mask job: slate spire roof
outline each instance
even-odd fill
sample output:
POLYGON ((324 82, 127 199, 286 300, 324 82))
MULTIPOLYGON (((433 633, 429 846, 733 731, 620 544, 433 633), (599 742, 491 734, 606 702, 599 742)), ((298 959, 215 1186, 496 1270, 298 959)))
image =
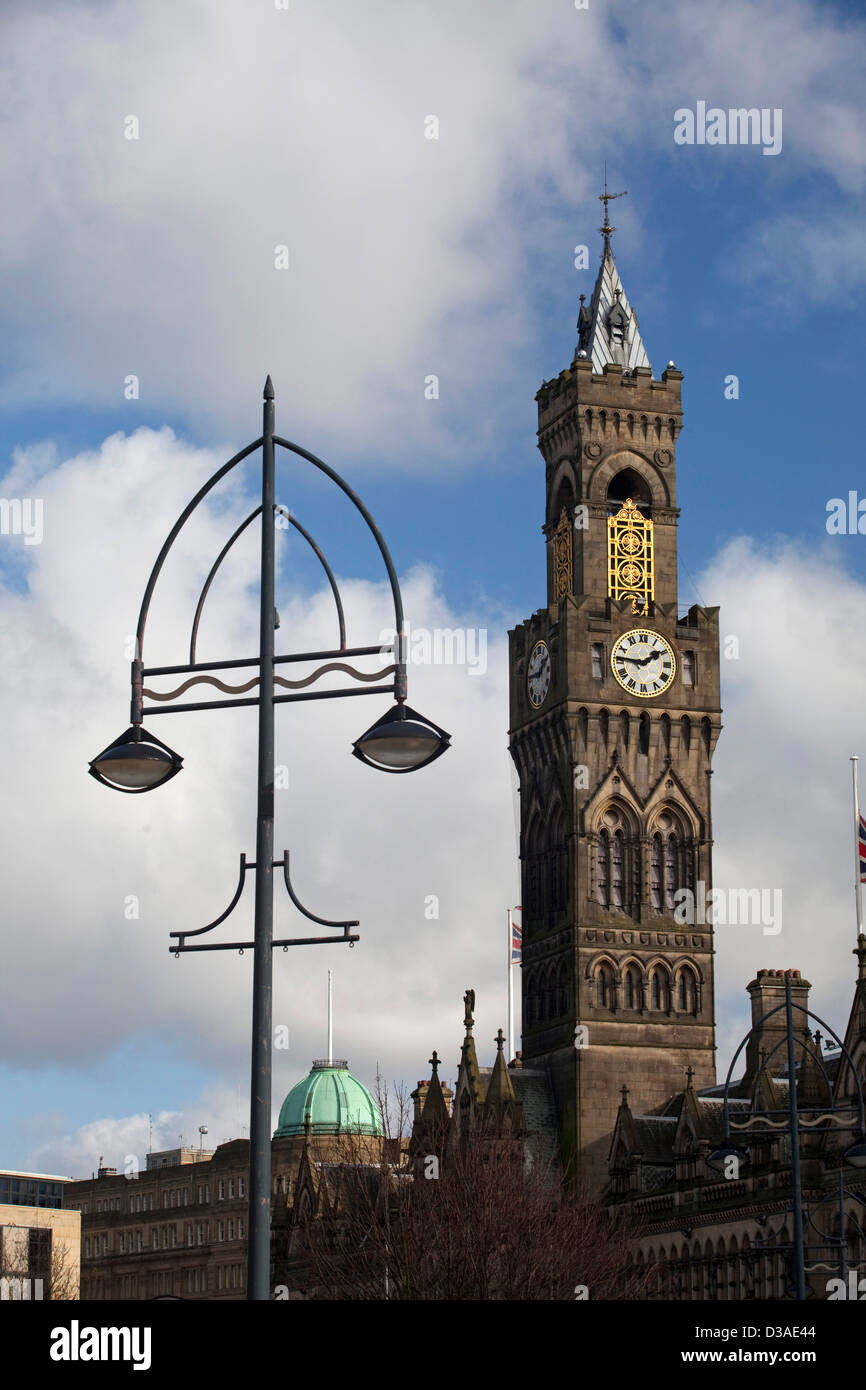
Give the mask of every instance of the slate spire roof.
POLYGON ((591 358, 594 373, 601 373, 605 365, 618 363, 625 369, 632 370, 636 367, 651 368, 640 334, 637 316, 628 300, 610 247, 608 234, 605 238, 605 248, 589 307, 585 303, 585 295, 580 295, 581 305, 577 322, 578 338, 577 352, 591 358))

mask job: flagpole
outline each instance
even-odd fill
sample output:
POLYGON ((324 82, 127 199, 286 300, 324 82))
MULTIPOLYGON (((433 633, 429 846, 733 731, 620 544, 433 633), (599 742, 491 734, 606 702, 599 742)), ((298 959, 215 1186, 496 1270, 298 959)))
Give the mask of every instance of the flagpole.
POLYGON ((513 1035, 513 974, 512 955, 513 935, 512 912, 510 907, 507 911, 507 989, 508 1011, 508 1050, 513 1058, 515 1054, 513 1035))
POLYGON ((862 899, 860 861, 860 820, 858 778, 858 765, 859 759, 856 755, 851 757, 852 766, 855 826, 855 838, 854 842, 855 854, 855 896, 857 916, 858 939, 863 935, 862 912, 862 899))
POLYGON ((332 973, 330 969, 328 971, 328 1063, 331 1064, 333 1060, 333 1014, 332 991, 332 973))

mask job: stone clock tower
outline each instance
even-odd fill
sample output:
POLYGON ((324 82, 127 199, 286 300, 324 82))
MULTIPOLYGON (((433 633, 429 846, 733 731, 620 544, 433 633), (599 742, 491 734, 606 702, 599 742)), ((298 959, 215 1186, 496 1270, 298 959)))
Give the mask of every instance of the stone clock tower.
POLYGON ((681 373, 671 364, 655 379, 613 257, 606 200, 603 256, 590 304, 581 296, 578 347, 570 367, 538 391, 539 444, 546 475, 547 600, 543 607, 510 633, 510 749, 520 781, 523 930, 523 1065, 547 1068, 553 1090, 564 1154, 598 1189, 606 1179, 608 1151, 624 1084, 634 1114, 659 1113, 692 1072, 695 1089, 715 1084, 712 929, 690 909, 687 889, 700 904, 699 882, 711 890, 711 759, 720 729, 718 609, 693 605, 683 617, 678 608, 676 450, 682 424, 681 373))

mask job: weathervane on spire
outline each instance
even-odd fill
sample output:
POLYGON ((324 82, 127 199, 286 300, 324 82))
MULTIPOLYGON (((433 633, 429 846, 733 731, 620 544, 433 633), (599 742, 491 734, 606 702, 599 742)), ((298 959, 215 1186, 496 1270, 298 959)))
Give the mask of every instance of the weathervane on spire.
POLYGON ((604 225, 599 229, 604 237, 604 249, 603 254, 607 255, 610 251, 610 234, 617 229, 609 223, 609 202, 619 197, 627 195, 627 190, 614 194, 609 194, 607 190, 606 161, 604 167, 604 193, 598 196, 600 201, 604 202, 604 225))

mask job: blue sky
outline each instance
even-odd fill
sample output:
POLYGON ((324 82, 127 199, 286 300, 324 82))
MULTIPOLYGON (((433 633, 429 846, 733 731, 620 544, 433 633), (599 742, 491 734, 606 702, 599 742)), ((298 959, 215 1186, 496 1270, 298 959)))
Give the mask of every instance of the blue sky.
MULTIPOLYGON (((858 7, 754 0, 696 13, 693 5, 514 3, 462 6, 293 4, 288 13, 199 0, 180 13, 163 0, 134 10, 117 3, 4 8, 4 292, 0 306, 0 444, 7 471, 0 494, 45 496, 45 540, 38 548, 0 537, 4 717, 9 741, 4 828, 9 905, 1 1161, 75 1172, 141 1134, 141 1114, 164 1115, 165 1142, 208 1121, 217 1138, 237 1133, 237 1086, 246 1089, 247 979, 236 962, 170 962, 166 934, 180 918, 208 921, 231 895, 237 851, 251 848, 251 721, 231 711, 203 731, 182 715, 157 731, 188 757, 186 773, 146 806, 111 804, 80 769, 125 723, 127 667, 122 653, 150 564, 173 518, 211 470, 259 431, 262 380, 273 374, 279 431, 329 460, 357 487, 389 540, 415 626, 460 623, 489 631, 490 672, 419 671, 416 703, 461 737, 420 788, 369 787, 336 749, 368 721, 355 710, 282 721, 280 737, 294 775, 284 828, 305 865, 311 904, 371 920, 363 948, 335 967, 345 1050, 368 1083, 376 1068, 416 1081, 433 1046, 456 1062, 461 991, 473 984, 490 1039, 502 1020, 500 920, 517 884, 507 729, 504 632, 544 603, 543 464, 535 447, 536 389, 572 361, 579 293, 590 295, 597 265, 603 160, 614 192, 614 252, 656 376, 672 358, 684 373, 685 427, 678 446, 681 603, 721 603, 723 630, 743 634, 743 658, 722 689, 726 726, 716 759, 716 872, 732 884, 781 879, 792 908, 782 940, 719 941, 719 1058, 745 1027, 745 982, 760 965, 797 964, 823 992, 816 1006, 843 1025, 851 982, 848 753, 866 750, 860 701, 866 536, 827 536, 827 500, 866 486, 860 451, 864 140, 861 87, 866 29, 858 7), (783 149, 674 144, 674 111, 698 103, 783 110, 783 149), (132 892, 154 906, 133 947, 119 932, 112 904, 132 892), (373 813, 400 827, 398 868, 384 861, 373 813), (451 904, 434 930, 416 906, 429 891, 451 904), (66 732, 58 771, 38 745, 47 730, 66 732), (590 246, 590 270, 574 270, 574 246, 590 246), (123 399, 126 374, 139 376, 140 399, 123 399), (274 269, 274 247, 286 244, 290 269, 274 269), (439 376, 439 399, 424 400, 427 374, 439 376), (430 112, 441 120, 438 141, 423 137, 430 112), (137 141, 123 138, 129 114, 141 124, 137 141), (739 399, 724 399, 729 374, 739 377, 739 399), (836 945, 816 950, 817 923, 836 945)), ((279 485, 345 577, 359 625, 384 622, 375 553, 327 491, 295 469, 279 485)), ((275 1100, 321 1051, 322 981, 328 963, 304 960, 282 994, 295 1041, 275 1083, 275 1100)), ((280 570, 282 629, 315 634, 328 622, 315 570, 289 545, 280 570)), ((254 617, 253 548, 215 599, 214 651, 243 640, 254 617)), ((228 532, 217 509, 177 560, 182 599, 228 532)), ((163 609, 167 653, 184 628, 180 601, 163 609)))

